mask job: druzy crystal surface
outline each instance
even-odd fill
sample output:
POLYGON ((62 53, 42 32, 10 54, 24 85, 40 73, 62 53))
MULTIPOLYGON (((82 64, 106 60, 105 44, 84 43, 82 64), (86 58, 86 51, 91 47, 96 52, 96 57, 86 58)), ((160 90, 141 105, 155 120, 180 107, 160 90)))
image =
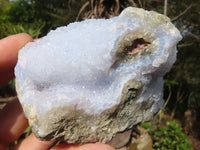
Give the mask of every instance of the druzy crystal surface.
POLYGON ((20 50, 17 64, 15 68, 16 82, 17 91, 20 102, 27 117, 34 133, 39 139, 46 140, 59 140, 71 143, 101 142, 106 143, 111 140, 116 133, 130 129, 134 125, 151 119, 153 115, 159 111, 163 105, 163 77, 170 69, 176 59, 176 45, 181 39, 181 35, 171 22, 169 18, 153 11, 147 11, 138 8, 128 7, 119 16, 108 19, 89 19, 84 21, 71 23, 68 26, 60 27, 49 33, 42 39, 35 42, 28 43, 25 47, 20 50))

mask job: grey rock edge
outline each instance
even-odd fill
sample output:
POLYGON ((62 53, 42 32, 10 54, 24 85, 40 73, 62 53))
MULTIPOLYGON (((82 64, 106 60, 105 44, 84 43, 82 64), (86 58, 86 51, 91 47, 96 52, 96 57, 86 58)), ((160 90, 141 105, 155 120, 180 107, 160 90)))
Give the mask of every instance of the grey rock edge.
POLYGON ((101 19, 90 19, 85 21, 72 23, 66 27, 61 27, 51 32, 41 40, 30 43, 20 50, 17 64, 15 68, 16 82, 16 87, 19 99, 34 134, 41 140, 56 141, 58 140, 78 144, 90 142, 97 142, 108 143, 117 133, 125 131, 131 128, 136 124, 150 120, 163 106, 163 77, 170 69, 176 59, 176 45, 182 38, 179 32, 170 21, 168 17, 157 13, 153 11, 147 11, 138 8, 128 7, 119 16, 107 20, 101 19), (142 50, 131 55, 124 52, 126 48, 131 46, 136 39, 142 39, 150 44, 142 50))

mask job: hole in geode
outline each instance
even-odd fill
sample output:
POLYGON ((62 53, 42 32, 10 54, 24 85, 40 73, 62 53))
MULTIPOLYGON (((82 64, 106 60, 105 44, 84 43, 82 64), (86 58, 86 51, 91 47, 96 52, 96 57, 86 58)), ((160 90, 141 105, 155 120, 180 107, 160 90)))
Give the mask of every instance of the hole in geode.
POLYGON ((117 41, 117 49, 113 58, 114 61, 110 68, 111 69, 115 69, 122 64, 131 64, 134 62, 149 56, 153 54, 154 52, 158 50, 159 42, 157 37, 151 32, 144 29, 139 29, 137 30, 128 32, 121 38, 117 41))
MULTIPOLYGON (((130 41, 127 45, 127 43, 122 44, 122 45, 116 53, 116 60, 111 67, 111 68, 115 68, 119 66, 122 63, 127 63, 138 60, 141 56, 145 54, 145 52, 140 56, 137 56, 138 53, 143 51, 147 49, 148 49, 149 45, 151 45, 151 42, 148 41, 143 38, 135 38, 130 44, 130 41)), ((147 56, 148 54, 148 52, 146 52, 147 56)))
POLYGON ((138 38, 133 41, 131 46, 127 46, 124 50, 126 54, 134 54, 138 52, 142 51, 147 48, 150 43, 150 42, 145 41, 143 38, 138 38))

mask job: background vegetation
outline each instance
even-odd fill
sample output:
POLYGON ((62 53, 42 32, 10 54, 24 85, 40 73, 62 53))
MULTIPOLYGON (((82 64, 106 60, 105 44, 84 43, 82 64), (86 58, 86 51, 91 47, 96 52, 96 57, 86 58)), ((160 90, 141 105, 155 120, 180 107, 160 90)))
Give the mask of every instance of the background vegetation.
MULTIPOLYGON (((29 33, 34 38, 45 36, 49 31, 56 28, 56 27, 66 25, 74 21, 78 21, 89 18, 109 18, 118 15, 125 7, 132 6, 144 8, 148 10, 154 10, 161 13, 165 13, 171 19, 174 24, 180 31, 184 39, 179 43, 177 60, 173 68, 165 77, 164 99, 166 100, 165 108, 160 114, 168 115, 169 120, 178 119, 184 130, 183 130, 188 136, 192 135, 196 139, 200 139, 200 129, 194 127, 199 126, 200 116, 200 43, 200 21, 199 17, 200 13, 200 1, 194 0, 118 0, 58 0, 60 1, 52 0, 15 0, 11 1, 7 0, 0 0, 0 38, 2 38, 12 34, 23 32, 29 33)), ((0 87, 0 96, 2 97, 14 95, 14 93, 9 91, 9 87, 13 90, 13 86, 11 83, 0 87)))

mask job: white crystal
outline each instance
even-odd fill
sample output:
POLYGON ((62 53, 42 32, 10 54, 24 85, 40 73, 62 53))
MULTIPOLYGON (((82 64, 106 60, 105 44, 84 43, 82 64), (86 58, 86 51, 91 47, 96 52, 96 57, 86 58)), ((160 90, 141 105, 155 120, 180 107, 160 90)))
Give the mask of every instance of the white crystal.
POLYGON ((181 36, 179 32, 166 16, 157 13, 153 11, 147 11, 137 8, 129 7, 122 12, 120 16, 109 19, 90 19, 80 22, 72 23, 65 27, 60 27, 50 33, 42 39, 35 42, 28 43, 25 47, 20 50, 17 64, 15 68, 16 81, 18 96, 29 122, 38 138, 49 140, 63 139, 70 143, 98 142, 96 141, 107 142, 112 138, 115 133, 120 132, 132 127, 135 124, 148 120, 163 107, 163 81, 162 77, 171 67, 176 59, 176 44, 181 40, 181 36), (141 38, 150 43, 147 48, 132 55, 123 60, 121 56, 124 49, 132 44, 134 40, 141 38), (137 95, 132 99, 125 97, 132 88, 137 95), (112 119, 113 114, 117 116, 112 119))

